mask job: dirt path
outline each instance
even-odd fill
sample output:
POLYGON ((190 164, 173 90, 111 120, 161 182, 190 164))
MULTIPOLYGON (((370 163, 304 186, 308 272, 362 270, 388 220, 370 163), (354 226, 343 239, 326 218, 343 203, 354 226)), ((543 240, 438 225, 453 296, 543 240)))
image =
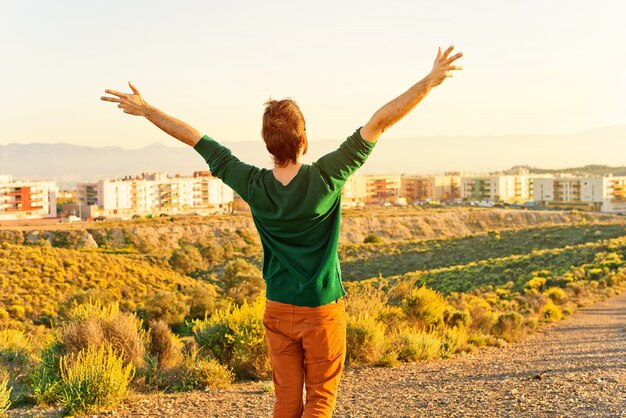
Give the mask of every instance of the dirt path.
MULTIPOLYGON (((521 343, 502 349, 491 348, 456 359, 403 365, 397 368, 356 367, 348 369, 342 382, 335 417, 626 417, 626 293, 582 310, 568 319, 543 330, 521 343)), ((235 385, 226 390, 165 395, 136 395, 115 411, 97 415, 128 417, 139 416, 162 417, 270 417, 274 395, 263 391, 268 382, 235 385)))

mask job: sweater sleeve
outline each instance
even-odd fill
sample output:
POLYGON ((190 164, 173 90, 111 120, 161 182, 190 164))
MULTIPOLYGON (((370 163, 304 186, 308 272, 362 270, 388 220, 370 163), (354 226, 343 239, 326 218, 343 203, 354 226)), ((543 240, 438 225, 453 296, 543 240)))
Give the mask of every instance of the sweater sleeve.
POLYGON ((375 143, 369 142, 363 139, 360 134, 360 129, 358 129, 342 143, 338 149, 323 156, 316 162, 312 164, 318 167, 329 188, 333 191, 339 190, 347 180, 357 169, 363 165, 373 150, 375 143))
POLYGON ((220 178, 223 182, 234 190, 244 201, 248 202, 250 185, 254 174, 259 172, 259 168, 244 163, 234 156, 229 149, 206 135, 205 134, 194 147, 194 148, 206 161, 213 176, 220 178))

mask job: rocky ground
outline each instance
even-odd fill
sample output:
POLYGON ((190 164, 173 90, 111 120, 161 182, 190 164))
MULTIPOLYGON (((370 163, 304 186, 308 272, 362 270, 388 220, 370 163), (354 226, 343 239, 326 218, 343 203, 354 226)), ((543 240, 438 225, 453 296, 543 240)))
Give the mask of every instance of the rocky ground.
MULTIPOLYGON (((335 417, 626 417, 626 293, 588 308, 582 309, 568 319, 546 328, 522 342, 503 348, 491 348, 458 358, 424 363, 407 364, 394 368, 356 367, 347 370, 341 384, 335 417)), ((203 392, 155 395, 134 395, 124 404, 115 410, 91 416, 148 417, 271 417, 273 398, 269 381, 234 385, 230 388, 203 392)), ((23 411, 12 410, 10 416, 56 416, 58 411, 23 411)))

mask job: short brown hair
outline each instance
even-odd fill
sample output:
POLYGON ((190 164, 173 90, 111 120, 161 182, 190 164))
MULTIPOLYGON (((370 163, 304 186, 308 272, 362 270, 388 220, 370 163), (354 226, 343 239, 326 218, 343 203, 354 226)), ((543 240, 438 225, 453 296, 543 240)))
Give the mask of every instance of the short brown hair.
POLYGON ((296 102, 291 99, 287 98, 282 100, 268 100, 265 104, 265 109, 263 117, 262 135, 265 142, 267 150, 272 154, 275 164, 279 166, 285 166, 290 162, 295 164, 301 147, 304 146, 304 153, 307 149, 305 130, 306 132, 304 118, 296 102))

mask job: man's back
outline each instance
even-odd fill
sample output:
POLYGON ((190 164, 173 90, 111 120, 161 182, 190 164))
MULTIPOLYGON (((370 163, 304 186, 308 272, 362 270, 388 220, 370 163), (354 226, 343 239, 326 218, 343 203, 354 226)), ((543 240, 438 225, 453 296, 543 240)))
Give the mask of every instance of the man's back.
POLYGON ((206 136, 194 148, 205 158, 213 174, 221 178, 249 203, 254 221, 260 236, 264 251, 263 276, 266 282, 267 296, 270 300, 302 306, 320 306, 331 302, 345 295, 341 282, 341 273, 337 252, 339 236, 341 201, 341 188, 350 175, 365 162, 375 145, 362 139, 358 130, 337 149, 310 165, 303 164, 289 183, 285 185, 278 181, 271 170, 261 169, 242 163, 225 148, 206 136))

